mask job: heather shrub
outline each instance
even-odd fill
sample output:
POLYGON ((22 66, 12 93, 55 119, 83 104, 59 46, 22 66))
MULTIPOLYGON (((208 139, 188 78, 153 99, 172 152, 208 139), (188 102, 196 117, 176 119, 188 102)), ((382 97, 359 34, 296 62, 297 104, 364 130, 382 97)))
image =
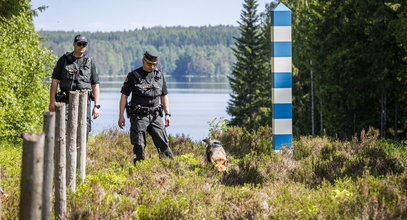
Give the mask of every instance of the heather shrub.
POLYGON ((275 151, 272 148, 272 132, 271 128, 267 127, 260 127, 257 131, 249 132, 242 128, 238 127, 228 127, 227 130, 218 135, 218 139, 220 140, 227 151, 231 154, 241 156, 254 152, 268 154, 270 154, 275 151))
MULTIPOLYGON (((160 158, 150 138, 146 149, 147 159, 132 165, 132 148, 128 134, 115 130, 109 130, 91 137, 88 142, 87 175, 84 183, 78 183, 76 192, 68 191, 68 219, 75 219, 404 219, 407 215, 407 172, 404 166, 406 159, 406 150, 402 144, 376 138, 374 133, 367 133, 348 142, 333 140, 326 137, 301 137, 295 141, 292 149, 284 149, 278 153, 271 151, 257 151, 252 149, 265 149, 258 146, 271 141, 266 135, 239 133, 229 134, 225 132, 219 133, 221 139, 225 137, 232 152, 228 151, 229 169, 226 173, 218 172, 214 166, 205 160, 205 145, 201 142, 194 142, 184 136, 170 137, 170 143, 175 155, 173 160, 160 158), (240 143, 252 148, 247 154, 233 152, 239 148, 232 143, 240 143), (265 140, 251 140, 255 137, 265 140)), ((1 217, 5 219, 16 219, 18 214, 21 156, 21 147, 0 145, 1 185, 10 196, 2 199, 3 211, 1 217)), ((235 132, 243 131, 238 128, 230 128, 235 132)))
POLYGON ((250 184, 256 186, 264 184, 265 182, 274 181, 280 180, 285 178, 284 174, 281 170, 281 164, 284 164, 283 158, 275 153, 273 153, 270 155, 264 155, 258 154, 254 151, 251 153, 246 155, 240 160, 236 160, 236 163, 231 165, 230 170, 222 177, 221 182, 226 185, 230 186, 250 184))
POLYGON ((183 136, 172 137, 174 136, 169 136, 169 139, 171 144, 170 146, 175 156, 176 155, 180 155, 193 152, 197 154, 202 154, 202 153, 205 148, 205 146, 203 146, 202 142, 198 141, 197 143, 193 143, 193 141, 189 138, 182 135, 183 136))
POLYGON ((11 143, 5 142, 0 143, 0 185, 3 189, 6 194, 2 195, 0 192, 1 211, 0 214, 0 218, 5 219, 15 219, 16 215, 19 211, 19 205, 20 193, 19 191, 21 170, 22 150, 22 146, 17 146, 11 143))
POLYGON ((329 141, 328 139, 314 138, 316 139, 303 138, 294 145, 293 150, 293 158, 302 165, 295 167, 290 174, 290 178, 295 181, 299 181, 307 184, 312 187, 315 187, 325 180, 332 182, 340 178, 347 177, 357 178, 367 172, 374 176, 381 176, 396 173, 402 173, 405 169, 405 154, 406 150, 402 150, 403 147, 398 144, 392 144, 385 140, 378 140, 378 131, 371 128, 368 132, 362 131, 359 140, 355 138, 350 142, 343 142, 335 140, 329 141))

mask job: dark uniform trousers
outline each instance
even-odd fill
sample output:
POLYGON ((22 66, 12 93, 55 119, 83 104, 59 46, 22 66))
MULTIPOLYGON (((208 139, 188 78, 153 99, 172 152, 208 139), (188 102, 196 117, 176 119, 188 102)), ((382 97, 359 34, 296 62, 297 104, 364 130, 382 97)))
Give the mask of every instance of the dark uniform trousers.
POLYGON ((158 151, 165 157, 173 159, 173 155, 171 150, 169 146, 169 142, 162 118, 157 112, 143 117, 138 116, 134 115, 130 117, 131 124, 130 133, 131 142, 134 146, 133 150, 134 154, 134 162, 145 159, 144 149, 146 145, 146 131, 150 134, 155 145, 158 151))

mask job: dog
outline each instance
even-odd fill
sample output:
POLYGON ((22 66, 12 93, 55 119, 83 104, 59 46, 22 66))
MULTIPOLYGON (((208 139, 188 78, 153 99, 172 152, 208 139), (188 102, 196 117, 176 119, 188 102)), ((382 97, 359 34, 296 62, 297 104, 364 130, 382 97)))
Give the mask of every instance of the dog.
POLYGON ((208 144, 208 145, 206 149, 206 155, 207 161, 211 163, 217 167, 218 171, 222 172, 227 171, 228 165, 228 161, 225 150, 224 149, 220 141, 216 140, 211 140, 208 138, 207 138, 202 141, 208 144))

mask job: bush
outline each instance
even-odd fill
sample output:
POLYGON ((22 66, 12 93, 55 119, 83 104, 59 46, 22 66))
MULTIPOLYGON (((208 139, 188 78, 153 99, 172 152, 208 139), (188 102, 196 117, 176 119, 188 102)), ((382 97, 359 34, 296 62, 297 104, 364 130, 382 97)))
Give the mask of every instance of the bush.
POLYGON ((226 151, 232 154, 236 155, 243 156, 252 152, 256 152, 260 154, 270 154, 274 151, 272 147, 272 129, 269 127, 261 127, 257 130, 253 132, 249 132, 243 128, 237 127, 229 127, 218 136, 218 138, 222 143, 226 151))
POLYGON ((298 160, 301 165, 294 168, 290 175, 290 179, 304 183, 312 187, 315 187, 322 183, 323 180, 327 180, 332 183, 339 178, 348 177, 356 178, 362 176, 365 172, 377 177, 385 175, 404 172, 405 168, 405 150, 401 150, 403 146, 383 140, 377 140, 378 134, 378 130, 370 129, 368 132, 362 131, 360 141, 355 138, 352 142, 329 141, 328 139, 321 139, 317 138, 313 139, 302 138, 293 149, 294 159, 298 160))
POLYGON ((21 162, 22 158, 22 147, 17 145, 4 142, 0 142, 0 185, 3 189, 6 195, 2 195, 0 192, 0 200, 2 208, 0 214, 0 219, 15 219, 19 211, 20 189, 21 162))
POLYGON ((35 31, 32 23, 31 12, 29 4, 25 1, 20 1, 15 7, 26 8, 17 15, 13 15, 9 18, 0 16, 0 40, 0 107, 0 140, 15 140, 22 132, 27 131, 31 132, 39 130, 43 118, 42 113, 46 108, 49 95, 48 85, 45 81, 50 72, 50 68, 53 64, 54 58, 50 51, 41 46, 39 36, 35 31))
MULTIPOLYGON (((343 142, 321 138, 302 137, 294 142, 293 150, 284 150, 279 153, 264 154, 253 151, 245 155, 229 154, 230 170, 225 173, 218 172, 216 168, 206 162, 204 156, 205 148, 201 142, 195 143, 184 137, 170 137, 170 144, 176 151, 174 159, 160 159, 150 139, 147 147, 148 157, 134 166, 131 159, 132 152, 128 134, 114 130, 109 130, 90 138, 88 144, 87 175, 84 183, 79 183, 76 192, 68 191, 68 219, 75 219, 207 219, 398 219, 404 219, 407 215, 407 170, 402 166, 389 166, 390 162, 376 164, 379 161, 393 161, 396 157, 405 162, 405 150, 401 145, 383 140, 365 139, 343 142), (351 166, 356 159, 364 157, 363 165, 355 168, 357 172, 352 173, 351 166), (384 155, 363 153, 371 149, 382 148, 384 155), (379 175, 375 171, 386 171, 379 175)), ((2 219, 16 219, 18 215, 20 177, 21 173, 21 147, 7 144, 0 147, 1 184, 10 196, 2 200, 3 210, 2 219)))

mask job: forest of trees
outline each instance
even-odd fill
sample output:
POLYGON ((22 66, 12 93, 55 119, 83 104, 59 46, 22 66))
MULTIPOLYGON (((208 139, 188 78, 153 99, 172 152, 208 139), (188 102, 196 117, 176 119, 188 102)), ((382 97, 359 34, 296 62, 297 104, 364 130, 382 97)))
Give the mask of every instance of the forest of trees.
POLYGON ((328 134, 349 137, 354 134, 369 126, 373 126, 379 129, 382 137, 405 138, 407 125, 407 90, 403 89, 407 87, 407 47, 405 22, 407 18, 407 2, 400 0, 383 1, 379 0, 327 1, 307 0, 285 1, 289 7, 293 9, 293 24, 294 30, 293 37, 293 57, 295 66, 294 91, 294 111, 296 118, 294 126, 301 133, 311 133, 310 109, 311 103, 311 71, 313 71, 313 79, 316 109, 315 114, 315 132, 322 134, 325 130, 328 134))
MULTIPOLYGON (((88 53, 96 62, 101 75, 124 75, 141 65, 141 58, 145 50, 155 52, 159 54, 159 66, 165 73, 174 77, 182 79, 186 75, 194 75, 202 77, 215 77, 220 76, 224 77, 232 72, 232 66, 235 60, 232 52, 230 48, 234 41, 234 37, 239 35, 238 27, 228 26, 205 26, 201 27, 160 27, 137 29, 132 31, 114 32, 85 32, 81 33, 88 37, 89 43, 88 53)), ((72 50, 73 37, 80 33, 74 32, 60 32, 40 31, 39 33, 43 38, 42 42, 44 46, 52 50, 55 55, 59 56, 72 50)))
MULTIPOLYGON (((407 31, 405 24, 407 20, 407 2, 400 0, 381 1, 377 0, 327 1, 309 0, 281 0, 285 5, 292 10, 293 62, 293 134, 325 134, 349 139, 358 132, 371 126, 379 129, 382 137, 399 139, 406 137, 407 129, 407 39, 407 31)), ((240 22, 241 36, 235 45, 235 54, 237 58, 231 80, 231 86, 233 90, 232 101, 229 106, 229 111, 232 115, 232 123, 250 129, 269 125, 269 115, 259 113, 259 109, 270 109, 271 96, 265 101, 258 102, 262 87, 265 78, 270 72, 265 68, 257 68, 271 55, 260 51, 270 51, 270 37, 264 38, 269 31, 268 17, 274 5, 267 5, 265 12, 257 12, 257 0, 245 0, 245 9, 242 13, 240 22), (267 19, 257 19, 258 14, 267 19), (256 67, 249 64, 257 61, 256 67), (248 77, 248 73, 258 75, 248 77), (256 108, 249 107, 256 104, 256 108), (247 124, 248 120, 254 123, 247 124), (257 54, 257 59, 252 58, 257 54)))

